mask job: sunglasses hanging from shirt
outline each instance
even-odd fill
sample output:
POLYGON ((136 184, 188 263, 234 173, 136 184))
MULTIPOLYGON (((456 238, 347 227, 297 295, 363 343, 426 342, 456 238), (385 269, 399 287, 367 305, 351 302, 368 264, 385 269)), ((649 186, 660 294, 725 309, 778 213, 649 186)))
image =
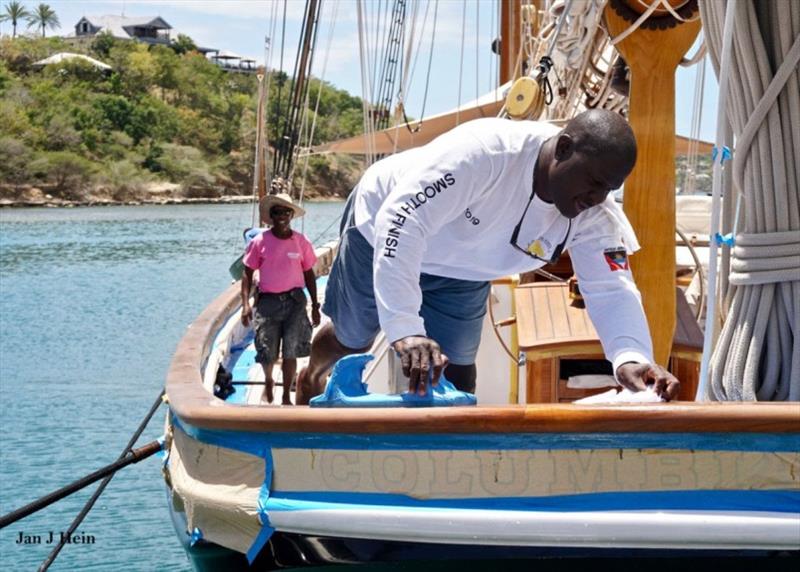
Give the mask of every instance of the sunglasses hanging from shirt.
POLYGON ((540 239, 536 239, 529 244, 526 249, 518 244, 519 235, 524 221, 534 197, 532 193, 530 198, 519 221, 515 227, 510 240, 511 246, 523 253, 536 260, 549 264, 556 264, 567 244, 571 230, 572 223, 572 219, 568 219, 568 224, 566 233, 563 239, 553 250, 549 258, 544 258, 540 239))

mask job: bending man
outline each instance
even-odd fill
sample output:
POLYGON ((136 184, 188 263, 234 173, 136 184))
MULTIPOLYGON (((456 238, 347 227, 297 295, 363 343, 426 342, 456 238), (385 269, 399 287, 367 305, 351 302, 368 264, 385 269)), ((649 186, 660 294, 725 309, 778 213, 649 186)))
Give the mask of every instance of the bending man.
POLYGON ((590 110, 574 118, 563 130, 543 122, 480 119, 460 125, 424 146, 388 157, 369 167, 351 195, 344 213, 340 249, 330 274, 323 311, 333 320, 315 336, 308 369, 299 376, 298 404, 323 391, 326 375, 337 359, 347 354, 367 351, 382 328, 411 380, 410 389, 424 394, 429 377, 435 384, 446 365, 446 377, 462 390, 475 391, 475 362, 491 279, 542 267, 568 249, 590 315, 620 385, 640 391, 650 382, 666 400, 677 397, 679 381, 653 362, 650 335, 639 296, 626 257, 639 247, 633 229, 609 192, 620 186, 636 164, 636 144, 632 130, 622 117, 609 111, 590 110))

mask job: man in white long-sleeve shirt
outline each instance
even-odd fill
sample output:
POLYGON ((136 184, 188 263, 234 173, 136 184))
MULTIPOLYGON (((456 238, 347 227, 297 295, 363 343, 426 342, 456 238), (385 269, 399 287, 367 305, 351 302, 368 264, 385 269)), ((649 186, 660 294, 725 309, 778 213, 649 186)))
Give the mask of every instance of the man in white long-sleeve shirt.
POLYGON ((637 288, 633 281, 626 256, 639 248, 634 232, 609 191, 620 187, 636 162, 636 144, 632 130, 619 114, 593 109, 574 118, 563 130, 546 123, 486 118, 464 123, 426 145, 385 158, 368 169, 352 193, 343 217, 341 246, 330 275, 323 310, 333 320, 315 336, 308 370, 301 373, 298 385, 298 404, 322 392, 326 375, 337 359, 347 354, 367 351, 381 328, 396 350, 413 389, 424 394, 429 378, 435 384, 446 366, 446 377, 460 389, 474 392, 476 375, 475 362, 491 279, 531 270, 555 260, 568 248, 587 308, 620 384, 638 391, 651 382, 665 399, 677 397, 679 381, 652 360, 651 339, 637 288))

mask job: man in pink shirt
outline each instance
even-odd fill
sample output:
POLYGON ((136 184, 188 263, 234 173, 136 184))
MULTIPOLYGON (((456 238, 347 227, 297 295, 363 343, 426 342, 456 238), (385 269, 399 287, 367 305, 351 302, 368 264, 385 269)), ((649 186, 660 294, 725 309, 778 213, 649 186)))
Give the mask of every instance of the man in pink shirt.
POLYGON ((297 358, 309 356, 312 327, 320 323, 320 314, 313 266, 316 261, 313 247, 305 236, 291 229, 291 219, 304 215, 304 210, 293 203, 290 195, 282 193, 265 197, 261 205, 262 219, 272 227, 252 240, 243 259, 245 268, 242 280, 242 324, 248 326, 252 318, 255 333, 256 361, 262 365, 265 375, 265 397, 270 404, 274 398, 274 384, 272 370, 282 344, 283 405, 292 405, 290 391, 297 367, 297 358), (249 299, 255 270, 259 271, 254 315, 249 299), (311 323, 306 312, 306 297, 303 289, 304 285, 308 290, 312 303, 311 323))

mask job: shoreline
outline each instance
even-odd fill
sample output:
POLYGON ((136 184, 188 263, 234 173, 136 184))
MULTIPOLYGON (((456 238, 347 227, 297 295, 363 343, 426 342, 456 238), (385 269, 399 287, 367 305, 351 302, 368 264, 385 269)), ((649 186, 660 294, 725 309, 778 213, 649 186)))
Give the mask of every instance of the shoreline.
MULTIPOLYGON (((253 197, 248 195, 236 195, 213 198, 165 198, 130 200, 132 201, 97 200, 75 201, 59 199, 35 200, 16 200, 4 199, 0 200, 0 209, 29 208, 73 208, 107 206, 134 206, 204 204, 245 204, 254 202, 253 197)), ((347 198, 339 197, 310 197, 303 202, 343 202, 347 198)))

